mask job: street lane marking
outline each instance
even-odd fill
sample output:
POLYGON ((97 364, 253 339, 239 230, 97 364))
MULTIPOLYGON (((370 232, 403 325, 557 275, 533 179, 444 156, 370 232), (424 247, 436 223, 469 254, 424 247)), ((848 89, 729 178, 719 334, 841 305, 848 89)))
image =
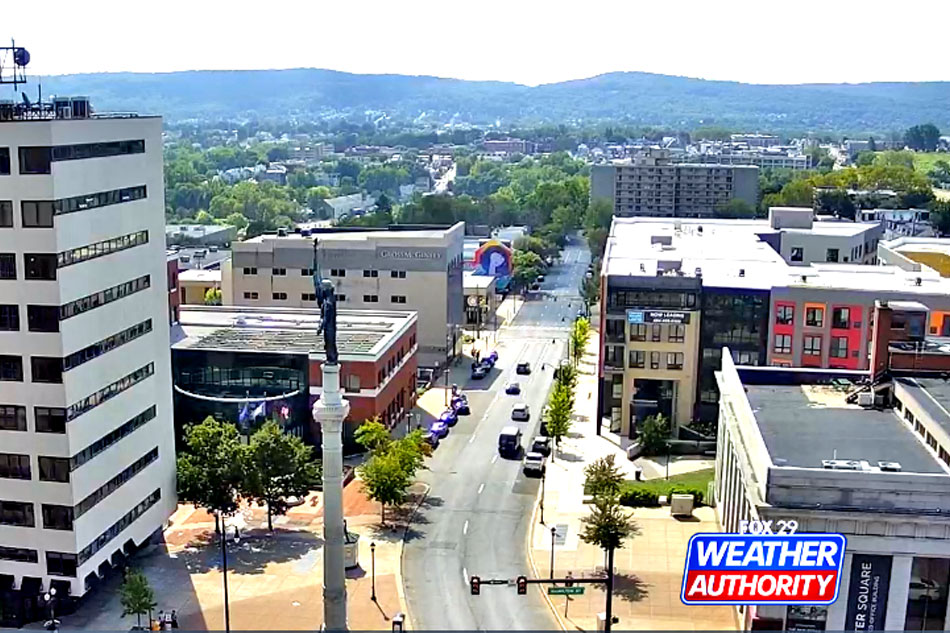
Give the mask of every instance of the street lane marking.
POLYGON ((474 442, 475 440, 475 435, 473 434, 468 442, 470 444, 474 442))
POLYGON ((496 463, 498 458, 498 454, 494 455, 491 461, 492 464, 496 463))
POLYGON ((485 485, 483 482, 479 487, 477 493, 479 495, 482 493, 485 487, 485 485))
POLYGON ((463 568, 463 584, 467 584, 469 581, 469 577, 467 572, 467 568, 463 568))
POLYGON ((470 521, 466 520, 463 526, 463 535, 466 535, 469 527, 469 522, 470 521))

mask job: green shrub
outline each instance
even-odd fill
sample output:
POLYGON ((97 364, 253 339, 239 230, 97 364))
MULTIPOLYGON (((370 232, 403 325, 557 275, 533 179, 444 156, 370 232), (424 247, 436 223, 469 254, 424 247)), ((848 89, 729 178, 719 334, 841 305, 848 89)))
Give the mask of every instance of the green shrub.
POLYGON ((689 494, 693 496, 696 505, 702 505, 705 493, 705 491, 692 486, 675 485, 670 488, 669 494, 689 494))
POLYGON ((659 505, 659 496, 655 491, 632 487, 628 487, 621 492, 620 499, 620 504, 629 507, 655 507, 659 505))

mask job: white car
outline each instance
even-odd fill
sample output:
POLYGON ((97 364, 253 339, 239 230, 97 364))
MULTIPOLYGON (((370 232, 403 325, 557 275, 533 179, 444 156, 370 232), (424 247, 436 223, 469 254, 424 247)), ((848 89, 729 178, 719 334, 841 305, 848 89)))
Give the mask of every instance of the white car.
POLYGON ((545 457, 541 453, 535 452, 526 452, 523 462, 523 473, 526 475, 532 475, 543 476, 545 471, 545 457))
POLYGON ((511 419, 515 421, 526 421, 530 420, 530 413, 529 406, 525 403, 521 403, 513 406, 511 413, 511 419))

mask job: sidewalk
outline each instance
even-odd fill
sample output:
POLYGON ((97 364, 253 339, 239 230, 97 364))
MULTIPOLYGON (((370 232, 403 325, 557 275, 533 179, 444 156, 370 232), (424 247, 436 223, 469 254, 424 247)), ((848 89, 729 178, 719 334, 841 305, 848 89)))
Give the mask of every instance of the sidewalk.
MULTIPOLYGON (((721 606, 700 607, 683 605, 680 600, 680 588, 688 540, 696 532, 720 532, 712 508, 697 508, 693 521, 682 521, 671 518, 668 507, 634 509, 633 514, 640 533, 628 540, 624 548, 615 552, 615 585, 613 612, 620 620, 617 630, 736 630, 733 608, 721 606)), ((590 513, 583 501, 584 467, 598 458, 613 454, 617 465, 633 480, 635 468, 617 444, 596 435, 597 337, 593 332, 587 353, 579 365, 574 421, 571 432, 548 464, 544 510, 545 524, 534 523, 529 555, 539 577, 549 577, 551 550, 551 527, 557 528, 554 550, 555 576, 563 576, 570 570, 575 577, 590 577, 605 566, 604 550, 580 541, 581 519, 590 513)), ((566 597, 550 597, 549 603, 566 630, 596 631, 596 615, 605 609, 605 591, 600 585, 587 585, 584 595, 574 597, 566 605, 566 597)), ((709 461, 683 458, 671 464, 671 472, 685 472, 709 467, 709 461)), ((646 478, 664 475, 665 465, 661 462, 638 460, 646 478)))

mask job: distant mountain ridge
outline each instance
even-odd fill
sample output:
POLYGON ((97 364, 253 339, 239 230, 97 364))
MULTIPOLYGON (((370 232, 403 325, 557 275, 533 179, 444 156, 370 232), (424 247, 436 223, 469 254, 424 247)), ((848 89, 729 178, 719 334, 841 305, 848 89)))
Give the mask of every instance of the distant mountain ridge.
POLYGON ((950 82, 776 85, 743 84, 637 72, 620 72, 532 87, 512 83, 398 75, 364 75, 320 69, 293 69, 262 71, 196 71, 165 73, 108 73, 42 77, 43 94, 89 95, 98 111, 131 111, 162 114, 170 121, 193 119, 307 119, 333 114, 361 115, 368 111, 380 111, 398 119, 412 120, 421 116, 438 122, 463 121, 479 124, 518 124, 610 121, 689 128, 704 125, 751 128, 759 130, 884 132, 928 121, 950 129, 950 82))

